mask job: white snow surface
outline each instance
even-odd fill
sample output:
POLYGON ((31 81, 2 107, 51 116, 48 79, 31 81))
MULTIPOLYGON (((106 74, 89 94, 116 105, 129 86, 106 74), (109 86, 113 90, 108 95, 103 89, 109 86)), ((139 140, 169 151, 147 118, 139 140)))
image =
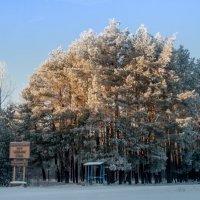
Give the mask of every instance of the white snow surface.
POLYGON ((200 200, 200 185, 196 184, 191 184, 189 185, 130 185, 116 185, 110 186, 106 185, 98 186, 95 185, 91 186, 69 185, 56 186, 42 187, 26 187, 28 188, 18 187, 0 188, 0 200, 200 200))

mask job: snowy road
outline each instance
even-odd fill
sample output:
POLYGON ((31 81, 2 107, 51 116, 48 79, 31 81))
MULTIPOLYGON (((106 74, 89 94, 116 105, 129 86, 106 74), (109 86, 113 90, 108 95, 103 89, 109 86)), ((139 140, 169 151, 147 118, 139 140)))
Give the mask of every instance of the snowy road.
POLYGON ((200 185, 196 184, 197 185, 174 185, 138 186, 133 185, 131 186, 126 185, 118 186, 120 185, 110 186, 81 186, 71 185, 48 187, 36 187, 20 188, 22 187, 14 188, 0 188, 0 200, 200 200, 200 185))

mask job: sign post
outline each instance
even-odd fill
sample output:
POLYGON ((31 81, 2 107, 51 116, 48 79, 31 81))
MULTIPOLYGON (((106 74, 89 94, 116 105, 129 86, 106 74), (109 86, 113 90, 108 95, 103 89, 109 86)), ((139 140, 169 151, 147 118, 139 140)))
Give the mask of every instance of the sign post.
POLYGON ((23 172, 22 179, 25 185, 26 169, 27 165, 28 167, 28 160, 30 157, 30 142, 12 142, 11 141, 10 146, 9 158, 12 159, 11 164, 13 167, 13 177, 12 181, 15 182, 16 180, 16 169, 17 167, 21 167, 23 168, 23 172))

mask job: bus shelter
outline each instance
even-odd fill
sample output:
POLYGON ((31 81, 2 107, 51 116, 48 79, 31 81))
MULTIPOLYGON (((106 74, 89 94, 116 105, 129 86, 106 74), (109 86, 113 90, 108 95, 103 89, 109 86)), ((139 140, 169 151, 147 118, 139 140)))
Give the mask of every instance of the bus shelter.
POLYGON ((99 184, 103 184, 105 177, 105 162, 88 162, 84 164, 85 168, 85 178, 88 184, 99 183, 99 184))

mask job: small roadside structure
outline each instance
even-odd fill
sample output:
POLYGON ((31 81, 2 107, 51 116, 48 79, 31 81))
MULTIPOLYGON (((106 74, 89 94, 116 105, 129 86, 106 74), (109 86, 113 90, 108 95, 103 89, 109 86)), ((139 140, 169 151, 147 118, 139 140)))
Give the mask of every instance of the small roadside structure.
POLYGON ((85 169, 85 178, 87 183, 90 184, 96 183, 103 184, 105 180, 105 162, 101 162, 102 161, 98 162, 90 162, 84 163, 85 169))
POLYGON ((22 186, 26 187, 27 186, 26 177, 26 170, 28 166, 28 160, 30 157, 30 142, 27 142, 23 141, 21 142, 10 142, 9 155, 10 160, 11 158, 11 166, 13 167, 13 171, 12 182, 10 182, 10 186, 22 186), (22 174, 22 178, 21 175, 19 172, 19 169, 21 169, 23 170, 22 174), (19 175, 21 180, 15 180, 17 179, 17 175, 19 175))

